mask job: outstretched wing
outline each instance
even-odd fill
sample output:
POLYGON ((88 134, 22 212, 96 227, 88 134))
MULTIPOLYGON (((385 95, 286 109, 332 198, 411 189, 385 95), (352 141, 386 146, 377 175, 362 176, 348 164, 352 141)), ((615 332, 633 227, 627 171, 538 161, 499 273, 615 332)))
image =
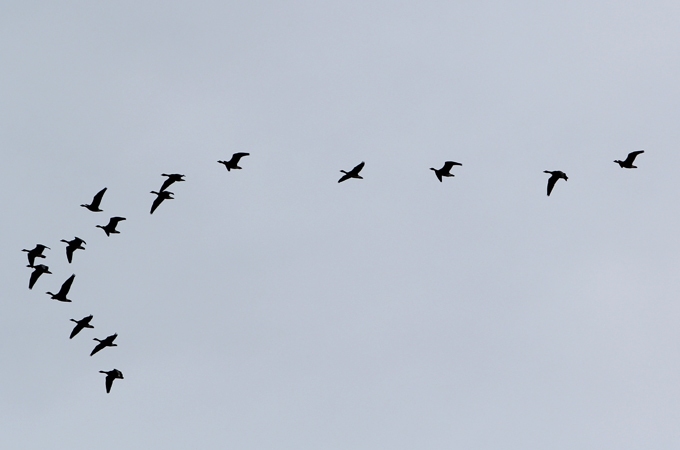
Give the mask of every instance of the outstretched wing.
POLYGON ((166 175, 166 176, 170 177, 166 179, 160 189, 161 192, 168 188, 171 185, 176 181, 172 176, 168 175, 166 175))
POLYGON ((117 217, 114 217, 110 218, 110 220, 109 224, 113 224, 114 227, 121 221, 127 220, 125 219, 127 218, 115 216, 117 217))
POLYGON ((71 339, 79 333, 84 327, 84 326, 81 322, 77 322, 76 326, 73 329, 70 335, 69 339, 71 339))
POLYGON ((114 373, 107 373, 106 380, 105 379, 106 386, 106 390, 109 394, 114 380, 116 378, 114 373))
POLYGON ((551 176, 548 181, 547 190, 547 195, 550 196, 555 184, 559 177, 555 175, 551 175, 551 176))
POLYGON ((68 262, 71 263, 72 263, 72 257, 74 250, 74 248, 70 245, 69 244, 66 248, 66 253, 68 262))
POLYGON ((242 157, 251 155, 249 153, 241 152, 237 152, 239 153, 234 153, 232 157, 230 162, 234 164, 238 164, 239 161, 242 157))
POLYGON ((101 350, 106 346, 103 342, 99 342, 92 351, 90 355, 91 356, 92 356, 101 350))
POLYGON ((29 289, 32 289, 34 285, 42 273, 39 269, 36 268, 31 274, 30 276, 29 285, 29 289))
POLYGON ((340 183, 347 180, 347 179, 351 178, 351 176, 348 172, 347 174, 344 174, 338 181, 338 183, 340 183))
POLYGON ((462 164, 457 162, 451 161, 446 161, 442 169, 443 171, 448 172, 452 169, 453 166, 457 165, 462 166, 462 164))
POLYGON ((361 162, 361 163, 354 167, 350 173, 353 175, 358 175, 363 168, 365 164, 365 162, 361 162))
POLYGON ((94 196, 92 201, 91 206, 95 208, 95 209, 99 209, 100 204, 105 193, 107 189, 106 187, 105 187, 94 196))
POLYGON ((624 163, 629 165, 632 164, 637 156, 638 155, 645 152, 642 150, 638 150, 640 151, 636 151, 629 153, 624 163))
POLYGON ((159 194, 153 202, 150 212, 151 215, 163 201, 165 199, 161 196, 159 194))
POLYGON ((59 297, 63 297, 65 298, 69 291, 74 280, 75 276, 75 274, 74 274, 66 280, 62 285, 57 295, 59 297))

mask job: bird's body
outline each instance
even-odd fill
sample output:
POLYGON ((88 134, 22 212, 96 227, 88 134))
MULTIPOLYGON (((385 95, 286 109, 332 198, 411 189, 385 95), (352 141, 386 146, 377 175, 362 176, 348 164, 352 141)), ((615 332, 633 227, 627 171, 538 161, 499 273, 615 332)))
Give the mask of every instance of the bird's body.
POLYGON ((218 161, 218 163, 220 163, 224 165, 228 171, 232 170, 233 169, 242 169, 242 168, 238 166, 240 159, 245 156, 249 156, 251 154, 243 152, 239 152, 233 154, 231 159, 228 161, 218 161))
POLYGON ((27 252, 28 261, 29 263, 28 267, 34 268, 35 258, 46 258, 43 254, 44 249, 51 249, 46 246, 41 244, 37 244, 34 248, 30 250, 26 249, 22 249, 22 251, 27 252))
POLYGON ((111 347, 116 346, 118 345, 112 342, 116 339, 117 335, 118 334, 113 334, 102 340, 95 338, 93 339, 99 342, 92 351, 90 355, 91 356, 97 353, 101 350, 106 347, 111 347))
POLYGON ((156 194, 158 196, 154 199, 150 212, 150 214, 154 214, 153 213, 161 203, 165 200, 173 199, 175 198, 171 196, 175 194, 174 193, 167 191, 165 191, 161 190, 160 192, 152 191, 151 192, 152 194, 156 194))
POLYGON ((164 191, 171 185, 176 182, 182 182, 186 180, 182 179, 186 176, 185 175, 179 174, 165 174, 165 173, 161 175, 167 177, 168 177, 164 182, 160 190, 160 191, 164 191))
POLYGON ((124 379, 123 375, 121 371, 117 369, 114 369, 110 371, 100 371, 98 372, 106 374, 105 385, 106 383, 106 392, 109 394, 114 380, 117 379, 124 379))
POLYGON ((64 302, 71 302, 71 300, 67 298, 68 293, 75 278, 75 274, 74 274, 66 280, 62 285, 58 293, 56 294, 48 291, 46 294, 50 295, 53 300, 64 302))
POLYGON ((103 229, 107 236, 110 236, 110 234, 119 234, 120 232, 116 230, 116 228, 117 224, 121 221, 126 220, 126 218, 122 217, 111 217, 107 225, 104 226, 100 225, 96 225, 96 227, 103 229))
POLYGON ((547 190, 547 195, 550 196, 556 182, 561 178, 567 181, 568 179, 567 175, 564 172, 560 171, 547 171, 547 170, 543 172, 551 174, 551 176, 548 181, 547 190))
POLYGON ((83 204, 79 206, 84 207, 89 210, 93 212, 100 212, 104 211, 100 209, 100 204, 102 200, 103 196, 107 189, 106 187, 101 190, 94 196, 92 201, 91 204, 83 204))
POLYGON ((77 237, 76 236, 73 240, 69 241, 61 239, 61 242, 67 243, 66 252, 68 263, 72 263, 73 252, 78 249, 86 249, 81 245, 86 243, 85 241, 77 237))
POLYGON ((53 273, 49 271, 49 267, 45 265, 41 264, 34 266, 34 271, 31 273, 29 281, 29 289, 32 289, 38 279, 43 273, 51 274, 53 273))
POLYGON ((94 328, 90 323, 93 317, 92 315, 89 315, 80 320, 76 321, 75 319, 71 319, 69 320, 76 323, 76 324, 71 333, 69 339, 71 339, 77 335, 82 329, 87 328, 94 328))
POLYGON ((354 167, 353 169, 348 172, 349 171, 339 170, 344 174, 338 181, 338 183, 340 183, 347 180, 351 178, 363 179, 363 177, 359 175, 360 171, 364 168, 365 162, 361 162, 361 163, 354 167))
POLYGON ((622 168, 633 169, 638 167, 634 165, 633 164, 635 160, 638 155, 644 153, 643 149, 638 151, 634 151, 629 153, 624 161, 619 160, 615 160, 614 162, 620 164, 618 165, 622 168))
POLYGON ((452 161, 446 161, 441 169, 429 168, 434 171, 437 178, 441 183, 443 177, 452 177, 455 176, 449 172, 453 166, 457 165, 461 166, 463 164, 452 161))

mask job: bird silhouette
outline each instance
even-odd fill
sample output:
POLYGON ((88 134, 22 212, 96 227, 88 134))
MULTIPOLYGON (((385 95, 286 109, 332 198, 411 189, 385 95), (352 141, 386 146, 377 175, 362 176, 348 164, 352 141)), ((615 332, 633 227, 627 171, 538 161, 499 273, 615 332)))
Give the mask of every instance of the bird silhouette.
POLYGON ((231 159, 228 161, 218 161, 218 163, 224 164, 227 170, 229 171, 233 169, 242 169, 242 168, 238 166, 240 159, 245 156, 249 156, 251 154, 242 152, 238 152, 233 154, 231 159))
POLYGON ((76 236, 73 240, 69 241, 61 239, 61 242, 67 243, 66 252, 68 263, 72 263, 73 252, 78 249, 86 249, 81 245, 86 243, 85 241, 77 237, 76 236))
POLYGON ((564 172, 560 171, 547 171, 547 170, 543 172, 551 174, 551 176, 548 180, 547 191, 547 195, 550 196, 556 182, 561 178, 565 180, 569 180, 567 176, 564 172))
POLYGON ((117 369, 114 369, 110 371, 100 371, 98 372, 106 374, 106 378, 105 380, 107 393, 110 393, 111 388, 114 380, 117 379, 124 379, 123 375, 121 371, 117 369))
POLYGON ((90 323, 93 317, 93 315, 89 315, 80 320, 76 321, 75 319, 71 319, 69 320, 76 323, 76 324, 71 333, 69 339, 71 339, 76 336, 79 332, 85 328, 94 328, 90 323))
POLYGON ((638 167, 634 165, 633 164, 635 160, 638 155, 644 153, 643 149, 638 151, 634 151, 629 153, 624 161, 619 160, 615 160, 614 162, 619 164, 620 168, 624 168, 633 169, 638 167))
POLYGON ((117 224, 121 221, 126 220, 126 218, 122 217, 111 217, 107 225, 104 226, 100 225, 96 225, 96 227, 103 229, 107 236, 110 236, 110 234, 119 234, 120 232, 116 230, 116 228, 117 224))
POLYGON ((46 258, 43 254, 44 249, 51 249, 46 246, 41 244, 37 244, 32 250, 22 249, 23 252, 27 252, 28 261, 29 263, 28 267, 34 268, 35 258, 46 258))
POLYGON ((339 179, 338 183, 340 183, 347 180, 351 178, 355 178, 362 179, 364 178, 359 175, 359 173, 363 168, 365 164, 366 163, 362 162, 361 163, 354 167, 351 171, 347 172, 348 171, 341 170, 339 171, 345 174, 339 179))
POLYGON ((49 267, 45 265, 41 264, 34 266, 34 271, 31 273, 29 281, 29 289, 32 289, 38 279, 43 273, 51 274, 53 273, 49 271, 49 267))
POLYGON ((442 177, 452 177, 455 176, 449 172, 453 166, 457 165, 462 166, 462 164, 457 162, 451 161, 446 161, 441 169, 430 168, 430 170, 433 170, 439 181, 442 182, 442 177))
POLYGON ((90 355, 91 356, 92 356, 101 350, 106 347, 111 347, 116 346, 118 345, 112 342, 116 339, 117 335, 118 334, 114 334, 107 337, 103 340, 100 340, 96 338, 94 338, 94 340, 99 342, 92 351, 90 355))
POLYGON ((71 300, 67 298, 68 293, 75 278, 75 274, 74 274, 66 280, 62 285, 58 293, 56 294, 48 291, 46 294, 50 295, 52 300, 57 300, 63 302, 71 302, 71 300))
POLYGON ((100 212, 104 211, 100 209, 100 204, 102 200, 103 196, 107 189, 106 187, 101 190, 94 196, 92 201, 91 204, 83 204, 79 206, 84 207, 93 212, 100 212))
POLYGON ((175 194, 174 193, 167 191, 165 191, 161 190, 160 192, 152 191, 151 192, 152 194, 156 194, 158 196, 154 199, 150 212, 150 214, 154 214, 153 213, 161 203, 165 200, 173 199, 175 198, 171 196, 175 194))
POLYGON ((160 187, 160 191, 164 191, 171 185, 176 182, 182 182, 186 180, 182 179, 186 176, 185 175, 179 174, 167 174, 163 173, 162 176, 168 177, 164 182, 161 188, 160 187))

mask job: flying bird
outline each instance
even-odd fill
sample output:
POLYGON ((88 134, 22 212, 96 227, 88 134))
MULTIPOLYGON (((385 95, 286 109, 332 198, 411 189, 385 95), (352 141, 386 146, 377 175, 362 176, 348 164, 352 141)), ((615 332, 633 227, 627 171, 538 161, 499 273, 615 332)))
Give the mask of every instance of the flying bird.
POLYGON ((96 338, 94 338, 94 340, 99 342, 99 344, 97 344, 93 350, 90 355, 91 356, 95 354, 101 350, 106 347, 111 347, 116 346, 118 345, 112 342, 116 339, 117 335, 118 334, 114 334, 109 336, 103 340, 100 340, 96 338))
POLYGON ((110 236, 110 234, 119 234, 120 232, 116 230, 116 228, 117 224, 121 221, 126 220, 126 218, 122 217, 111 217, 107 225, 104 226, 100 225, 96 225, 96 227, 102 228, 105 232, 107 236, 110 236))
POLYGON ((41 244, 37 244, 32 250, 22 249, 22 251, 27 252, 28 261, 29 263, 28 267, 34 268, 35 258, 46 258, 43 254, 44 249, 51 249, 46 246, 41 244))
POLYGON ((32 289, 38 279, 43 273, 51 274, 53 273, 49 271, 49 267, 45 265, 41 264, 34 266, 34 271, 31 273, 29 283, 29 289, 32 289))
POLYGON ((245 156, 249 156, 251 154, 242 152, 237 152, 239 153, 234 153, 229 161, 218 161, 218 163, 224 164, 227 170, 229 171, 233 169, 242 169, 242 168, 238 166, 240 159, 245 156))
POLYGON ((359 175, 359 173, 363 168, 365 164, 366 163, 362 162, 361 163, 354 167, 351 171, 347 172, 348 171, 341 170, 339 171, 345 174, 339 179, 338 183, 340 183, 347 180, 351 178, 355 178, 362 179, 364 178, 359 175))
POLYGON ((643 149, 638 151, 634 151, 629 153, 624 161, 619 160, 615 160, 614 162, 619 164, 620 168, 624 168, 633 169, 638 167, 634 165, 633 164, 635 160, 638 155, 644 153, 643 149))
POLYGON ((171 185, 176 182, 182 182, 186 180, 182 179, 186 176, 185 175, 179 174, 167 174, 163 173, 162 176, 168 177, 164 182, 160 190, 160 191, 164 191, 171 185))
POLYGON ((550 196, 556 182, 561 178, 567 181, 568 179, 567 175, 564 172, 560 171, 547 171, 547 170, 543 172, 551 174, 551 176, 548 181, 547 190, 547 195, 550 196))
POLYGON ((63 302, 71 302, 71 300, 67 298, 68 293, 75 278, 75 274, 74 274, 66 280, 62 285, 58 293, 56 294, 48 291, 46 294, 50 295, 52 300, 57 300, 63 302))
POLYGON ((61 239, 61 242, 67 243, 66 252, 68 263, 72 263, 73 252, 78 249, 86 249, 81 245, 86 243, 85 241, 77 237, 76 236, 73 240, 69 241, 61 239))
POLYGON ((442 177, 452 177, 455 176, 449 172, 453 166, 457 165, 462 166, 462 164, 457 162, 451 161, 446 161, 441 169, 430 168, 430 170, 433 170, 439 181, 442 182, 442 177))
POLYGON ((76 321, 75 319, 71 319, 69 320, 76 323, 76 324, 71 333, 69 339, 71 339, 74 337, 81 331, 85 328, 94 328, 90 323, 93 317, 93 315, 89 315, 80 320, 76 321))
POLYGON ((151 192, 152 194, 156 194, 158 196, 154 199, 150 212, 150 214, 154 214, 153 213, 162 202, 167 199, 173 199, 175 198, 171 196, 175 194, 174 193, 167 191, 165 191, 161 190, 160 192, 152 191, 151 192))
POLYGON ((100 204, 102 200, 103 196, 107 189, 106 187, 101 190, 94 196, 92 201, 91 204, 83 204, 79 206, 84 207, 93 212, 100 212, 104 211, 100 209, 100 204))
POLYGON ((124 379, 123 375, 121 371, 117 369, 113 369, 113 370, 106 372, 108 371, 100 371, 98 372, 106 374, 106 378, 105 380, 107 393, 110 393, 111 388, 114 380, 117 379, 124 379))

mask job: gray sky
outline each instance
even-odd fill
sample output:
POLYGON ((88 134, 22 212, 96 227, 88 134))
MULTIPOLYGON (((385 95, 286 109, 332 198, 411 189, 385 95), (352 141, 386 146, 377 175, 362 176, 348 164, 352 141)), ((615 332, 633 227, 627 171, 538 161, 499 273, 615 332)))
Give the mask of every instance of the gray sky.
POLYGON ((0 17, 0 143, 4 156, 0 192, 3 208, 0 268, 6 277, 0 322, 3 367, 0 388, 0 442, 8 449, 189 449, 677 449, 680 442, 680 304, 680 244, 677 205, 680 128, 680 4, 676 2, 461 2, 311 1, 187 2, 139 1, 5 2, 0 17), (45 262, 55 274, 43 276, 29 292, 25 252, 39 242, 50 246, 45 262), (187 181, 171 187, 176 199, 147 214, 163 172, 185 173, 187 181), (43 292, 57 288, 75 272, 70 305, 53 301, 43 292), (464 163, 440 184, 429 169, 450 159, 464 163), (61 240, 76 236, 88 242, 68 265, 61 240), (116 332, 118 345, 89 358, 94 340, 116 332), (68 341, 72 321, 90 314, 95 327, 68 341), (611 161, 642 148, 637 170, 623 170, 611 161), (228 172, 215 161, 245 150, 241 171, 228 172), (340 174, 363 160, 365 179, 336 184, 340 174), (106 185, 102 214, 78 207, 106 185), (128 218, 109 239, 96 227, 116 215, 128 218), (114 368, 124 373, 107 396, 101 371, 114 368), (548 199, 545 169, 567 172, 548 199))

